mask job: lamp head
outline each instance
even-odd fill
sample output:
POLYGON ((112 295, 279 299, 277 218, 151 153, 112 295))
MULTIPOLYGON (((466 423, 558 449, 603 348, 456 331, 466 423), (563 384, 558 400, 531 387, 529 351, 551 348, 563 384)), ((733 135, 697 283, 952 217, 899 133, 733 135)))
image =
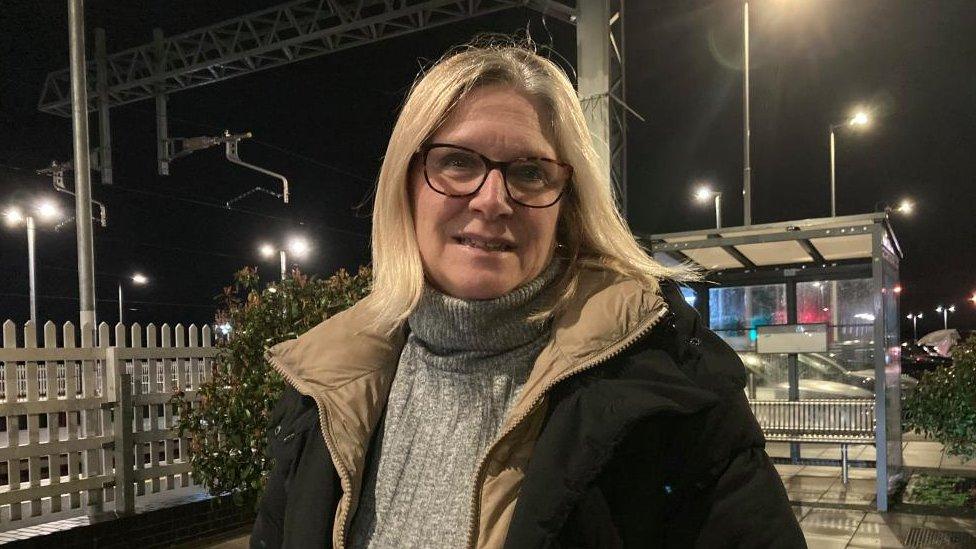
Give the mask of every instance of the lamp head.
POLYGON ((699 202, 706 202, 710 199, 716 194, 709 186, 705 185, 701 185, 695 192, 695 199, 699 202))
POLYGON ((909 199, 903 199, 895 210, 896 212, 908 215, 912 214, 915 206, 913 201, 909 199))
POLYGON ((136 273, 131 276, 131 280, 136 284, 140 285, 144 285, 148 283, 148 278, 144 275, 140 273, 136 273))
POLYGON ((18 207, 10 207, 4 211, 4 215, 7 225, 12 227, 21 224, 26 219, 23 213, 18 207))
POLYGON ((262 244, 259 249, 262 256, 267 258, 272 257, 275 253, 274 247, 269 244, 262 244))
POLYGON ((291 254, 298 258, 303 258, 307 256, 310 249, 310 246, 307 240, 301 237, 292 237, 288 244, 288 249, 291 254))
POLYGON ((855 112, 849 120, 848 124, 853 127, 866 127, 871 122, 870 117, 868 113, 864 110, 860 110, 855 112))
POLYGON ((38 214, 39 218, 45 221, 49 221, 55 219, 60 216, 60 210, 56 204, 49 200, 43 200, 36 205, 36 211, 38 214))

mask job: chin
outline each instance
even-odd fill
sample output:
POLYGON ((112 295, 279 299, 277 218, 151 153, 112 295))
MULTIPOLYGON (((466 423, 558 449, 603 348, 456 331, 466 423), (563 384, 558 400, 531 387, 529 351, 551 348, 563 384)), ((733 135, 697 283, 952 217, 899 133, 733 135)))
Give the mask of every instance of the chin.
POLYGON ((517 281, 511 280, 507 277, 494 275, 480 275, 472 273, 468 276, 453 277, 444 284, 445 293, 458 298, 472 300, 485 300, 497 298, 505 295, 515 289, 518 285, 517 281))

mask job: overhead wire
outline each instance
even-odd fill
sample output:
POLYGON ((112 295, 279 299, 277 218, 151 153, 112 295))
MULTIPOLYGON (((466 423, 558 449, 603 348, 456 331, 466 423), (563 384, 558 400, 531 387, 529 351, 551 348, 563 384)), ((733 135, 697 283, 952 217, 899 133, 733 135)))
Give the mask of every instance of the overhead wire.
MULTIPOLYGON (((126 299, 124 303, 134 304, 164 306, 189 307, 215 309, 219 308, 219 305, 205 305, 189 303, 159 302, 126 299)), ((39 294, 34 297, 40 299, 79 301, 79 298, 74 296, 62 296, 39 294)), ((30 298, 29 294, 13 292, 0 292, 0 296, 30 298)), ((114 303, 118 303, 117 299, 101 298, 96 298, 96 301, 114 303)))
MULTIPOLYGON (((125 187, 117 185, 101 185, 99 189, 136 194, 180 202, 227 211, 231 211, 253 216, 285 222, 295 222, 293 218, 282 217, 246 209, 231 207, 218 203, 181 196, 125 187)), ((370 235, 360 232, 336 227, 319 222, 299 220, 299 224, 319 229, 369 239, 370 235)), ((25 172, 35 172, 35 170, 0 162, 0 167, 25 172)))

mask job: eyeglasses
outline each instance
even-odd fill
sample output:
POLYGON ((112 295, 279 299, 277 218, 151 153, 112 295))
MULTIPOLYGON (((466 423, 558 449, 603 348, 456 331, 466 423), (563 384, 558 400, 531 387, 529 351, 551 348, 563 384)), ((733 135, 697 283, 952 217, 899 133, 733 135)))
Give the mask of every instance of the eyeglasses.
POLYGON ((502 174, 507 194, 515 203, 532 208, 544 208, 552 206, 561 198, 573 173, 572 165, 545 158, 518 158, 505 162, 496 162, 473 150, 454 145, 434 143, 422 147, 417 154, 422 156, 426 182, 432 190, 448 197, 464 197, 476 195, 484 185, 490 171, 497 168, 502 174))

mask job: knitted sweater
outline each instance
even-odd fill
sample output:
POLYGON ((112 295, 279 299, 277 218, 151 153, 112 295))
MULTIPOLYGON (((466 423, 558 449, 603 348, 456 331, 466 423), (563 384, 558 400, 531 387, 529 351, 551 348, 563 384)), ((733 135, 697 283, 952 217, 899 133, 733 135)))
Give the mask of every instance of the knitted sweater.
POLYGON ((475 469, 497 433, 550 335, 550 322, 531 323, 526 318, 545 304, 551 284, 560 272, 559 261, 553 261, 538 277, 502 297, 489 300, 465 300, 447 296, 428 287, 408 322, 410 330, 387 401, 386 413, 373 444, 364 477, 362 494, 350 532, 350 548, 463 547, 468 533, 475 469))

